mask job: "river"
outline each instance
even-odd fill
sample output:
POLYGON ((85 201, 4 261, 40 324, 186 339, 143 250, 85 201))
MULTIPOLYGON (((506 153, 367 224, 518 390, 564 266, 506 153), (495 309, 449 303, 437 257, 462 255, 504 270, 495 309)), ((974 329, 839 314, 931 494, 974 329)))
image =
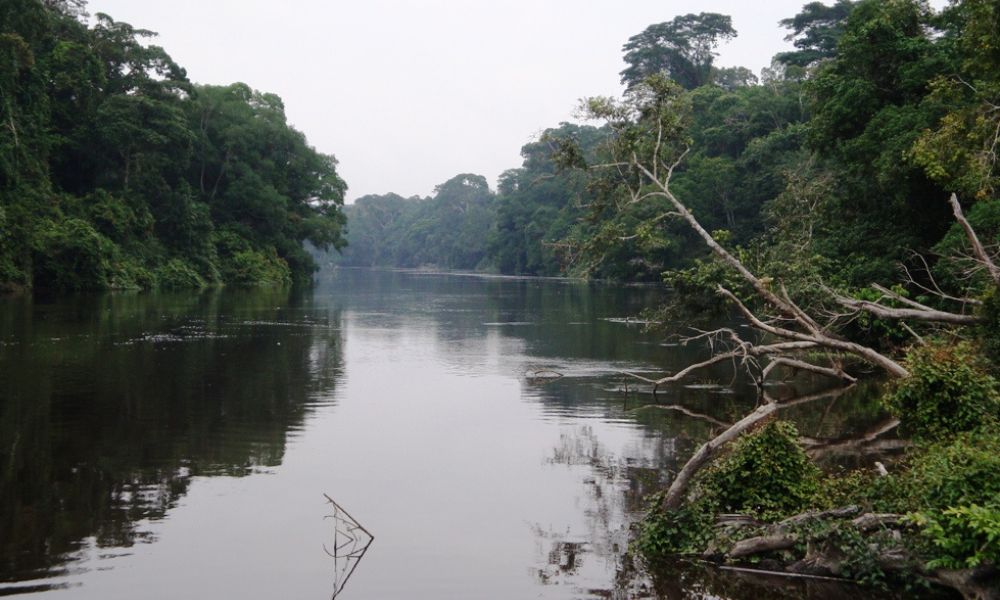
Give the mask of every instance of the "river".
MULTIPOLYGON (((312 290, 208 290, 199 292, 0 299, 0 593, 79 598, 270 598, 415 599, 466 598, 755 597, 762 588, 793 597, 850 597, 854 588, 819 588, 795 582, 747 583, 711 574, 652 579, 619 576, 630 524, 642 514, 642 497, 663 485, 667 473, 716 427, 707 419, 647 406, 651 397, 620 374, 622 370, 662 374, 704 356, 704 352, 643 331, 634 316, 663 300, 663 289, 566 281, 343 269, 324 272, 312 290), (366 537, 357 528, 349 545, 350 523, 327 495, 375 537, 359 561, 366 537)), ((721 422, 736 417, 755 402, 749 389, 731 385, 732 370, 726 366, 669 391, 669 399, 721 422)), ((790 412, 809 436, 861 429, 879 415, 869 401, 843 399, 790 412)))

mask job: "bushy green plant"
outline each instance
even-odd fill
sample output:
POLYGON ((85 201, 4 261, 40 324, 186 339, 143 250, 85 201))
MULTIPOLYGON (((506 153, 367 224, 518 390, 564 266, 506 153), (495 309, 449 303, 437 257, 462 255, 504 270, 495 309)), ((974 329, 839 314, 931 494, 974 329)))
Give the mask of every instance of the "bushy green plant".
POLYGON ((73 212, 88 220, 96 230, 117 243, 123 243, 129 240, 137 240, 148 236, 152 233, 154 220, 148 209, 140 203, 132 203, 125 199, 116 197, 104 189, 99 189, 86 197, 65 202, 68 205, 80 205, 73 212))
POLYGON ((985 431, 960 434, 950 441, 933 444, 915 453, 904 481, 916 506, 932 509, 943 509, 974 504, 984 505, 1000 498, 1000 436, 995 428, 985 431))
POLYGON ((1000 369, 1000 288, 994 287, 983 297, 980 311, 983 321, 978 328, 978 332, 984 354, 988 361, 992 372, 996 374, 1000 369))
POLYGON ((156 277, 158 286, 162 288, 173 289, 179 289, 198 288, 205 287, 206 283, 194 268, 181 259, 177 258, 173 258, 156 270, 156 277))
POLYGON ((114 265, 114 271, 111 277, 110 287, 117 289, 150 289, 154 287, 156 283, 156 276, 148 269, 135 259, 127 258, 114 265))
POLYGON ((856 504, 869 512, 892 513, 909 510, 912 505, 909 495, 911 491, 904 486, 899 475, 880 476, 871 469, 863 469, 840 474, 832 474, 822 478, 818 486, 813 505, 821 509, 833 509, 856 504))
POLYGON ((114 243, 96 231, 84 220, 71 218, 57 221, 47 220, 41 222, 32 245, 33 284, 38 287, 69 290, 94 289, 106 289, 110 284, 114 261, 118 254, 118 249, 114 243))
POLYGON ((995 421, 1000 413, 1000 385, 988 372, 981 357, 969 343, 952 344, 941 342, 935 342, 927 345, 916 347, 908 353, 905 364, 912 375, 898 382, 885 398, 889 410, 901 420, 904 431, 919 438, 940 439, 960 432, 973 430, 995 421))
POLYGON ((662 494, 655 494, 650 499, 651 509, 639 524, 638 533, 635 540, 636 548, 647 560, 654 561, 676 554, 693 554, 702 552, 712 537, 712 529, 714 522, 714 514, 706 502, 693 502, 673 510, 665 510, 661 508, 662 494))
POLYGON ((291 282, 291 273, 288 265, 272 250, 266 253, 253 250, 239 251, 223 263, 222 274, 226 283, 238 285, 285 285, 291 282))
POLYGON ((262 250, 254 248, 243 232, 235 228, 229 228, 218 232, 213 236, 218 255, 220 275, 225 283, 244 286, 261 285, 288 285, 292 279, 292 272, 288 263, 278 255, 274 247, 268 247, 262 250))
POLYGON ((794 424, 783 421, 774 421, 734 443, 732 451, 705 472, 698 483, 698 495, 714 503, 720 511, 752 513, 765 518, 775 518, 801 510, 814 498, 821 472, 810 460, 798 442, 799 434, 794 424))
POLYGON ((942 511, 932 511, 910 514, 909 519, 921 528, 921 533, 927 544, 930 557, 927 566, 932 569, 941 568, 951 569, 974 568, 983 564, 1000 565, 1000 504, 995 503, 987 505, 970 504, 946 509, 942 511))

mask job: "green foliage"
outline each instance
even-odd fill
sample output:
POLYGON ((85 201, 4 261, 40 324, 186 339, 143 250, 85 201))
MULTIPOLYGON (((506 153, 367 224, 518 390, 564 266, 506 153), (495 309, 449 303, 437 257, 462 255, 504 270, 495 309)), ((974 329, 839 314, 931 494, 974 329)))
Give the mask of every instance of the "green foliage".
POLYGON ((698 495, 713 503, 721 512, 737 512, 754 514, 766 518, 775 518, 799 511, 811 501, 816 491, 820 474, 819 470, 810 460, 798 442, 799 434, 794 425, 783 421, 775 421, 736 441, 730 453, 706 470, 700 481, 698 495))
MULTIPOLYGON (((949 290, 955 290, 955 294, 974 298, 991 294, 995 284, 975 260, 971 258, 971 251, 966 233, 959 223, 953 223, 947 233, 933 248, 934 253, 944 257, 933 265, 933 272, 940 285, 949 290)), ((993 198, 976 202, 970 208, 964 209, 967 219, 976 232, 978 238, 988 248, 1000 243, 1000 199, 993 198)))
POLYGON ((832 6, 819 2, 811 2, 805 5, 800 13, 792 18, 783 19, 780 24, 791 31, 788 37, 792 38, 796 51, 778 53, 775 59, 785 64, 805 67, 827 58, 835 57, 838 42, 843 34, 846 20, 857 3, 851 0, 837 0, 832 6))
POLYGON ((712 322, 730 314, 734 307, 717 290, 722 286, 736 294, 743 301, 749 301, 751 295, 745 282, 730 268, 713 258, 696 260, 693 267, 665 272, 663 276, 664 282, 669 286, 671 293, 668 300, 657 312, 657 320, 672 324, 679 320, 694 326, 702 322, 712 322))
POLYGON ((224 281, 240 285, 279 285, 291 283, 291 272, 286 264, 273 249, 268 253, 250 250, 234 253, 224 265, 222 272, 224 281))
POLYGON ((929 176, 949 191, 957 192, 964 199, 984 200, 996 197, 998 183, 997 128, 1000 124, 1000 117, 996 110, 996 99, 1000 89, 1000 45, 997 41, 1000 24, 1000 8, 994 0, 964 0, 952 3, 942 16, 952 34, 945 42, 959 59, 954 71, 934 79, 926 103, 944 113, 936 124, 922 132, 912 151, 913 159, 924 168, 929 176))
POLYGON ((949 222, 946 191, 927 176, 926 170, 914 160, 911 151, 922 131, 932 126, 940 116, 940 108, 924 101, 930 91, 930 82, 945 73, 953 73, 954 57, 944 36, 935 35, 933 14, 921 0, 862 0, 852 8, 840 35, 835 58, 822 62, 806 87, 812 98, 813 115, 809 122, 810 146, 819 152, 836 178, 840 194, 833 199, 832 218, 821 235, 820 248, 826 256, 843 262, 840 279, 854 287, 868 285, 873 281, 888 283, 899 277, 892 265, 913 250, 927 248, 940 238, 949 222))
POLYGON ((983 506, 975 504, 949 508, 939 512, 922 512, 909 515, 910 521, 921 528, 921 532, 930 548, 929 552, 932 557, 926 564, 929 569, 955 569, 974 568, 984 564, 1000 565, 1000 505, 994 504, 983 506))
POLYGON ((54 222, 46 219, 38 225, 38 232, 34 240, 32 263, 33 268, 32 279, 37 282, 45 282, 47 287, 60 290, 88 290, 103 289, 110 286, 113 269, 113 263, 119 252, 115 244, 99 233, 85 220, 72 218, 54 222))
POLYGON ((986 431, 961 434, 951 441, 933 444, 917 452, 902 482, 908 489, 913 502, 911 510, 921 510, 928 508, 942 510, 947 508, 975 504, 984 505, 994 502, 1000 495, 1000 437, 995 427, 986 431))
POLYGON ((278 254, 274 248, 255 250, 249 241, 235 229, 231 228, 218 232, 214 237, 214 243, 218 258, 220 275, 224 283, 243 286, 262 285, 283 285, 291 283, 293 275, 289 266, 278 254))
POLYGON ((650 510, 640 524, 635 540, 635 548, 648 560, 654 562, 672 555, 683 554, 700 554, 712 538, 715 516, 706 503, 690 503, 676 510, 663 510, 660 506, 663 494, 653 494, 649 500, 650 510))
POLYGON ((156 279, 159 287, 167 289, 174 289, 201 288, 206 286, 206 283, 197 270, 180 258, 174 258, 169 260, 156 270, 156 279))
POLYGON ((986 366, 974 347, 967 343, 952 344, 941 342, 935 342, 924 346, 913 347, 907 356, 905 365, 912 375, 899 381, 886 396, 886 405, 900 419, 905 430, 921 438, 940 439, 961 432, 974 430, 993 423, 1000 417, 1000 385, 987 371, 986 366))
POLYGON ((424 199, 416 198, 404 199, 394 194, 361 197, 346 210, 351 223, 348 233, 348 245, 340 263, 361 266, 391 266, 409 268, 430 266, 449 269, 473 270, 487 263, 487 248, 495 218, 494 196, 484 177, 472 174, 460 174, 436 187, 434 196, 424 199))
POLYGON ((157 279, 155 274, 135 259, 126 257, 115 265, 116 269, 112 276, 111 282, 109 287, 113 289, 139 289, 148 290, 156 287, 157 279))
POLYGON ((0 5, 0 119, 0 211, 4 220, 0 251, 0 286, 69 289, 146 288, 159 281, 168 286, 198 285, 218 280, 219 265, 211 234, 219 227, 237 232, 246 242, 245 254, 226 265, 241 282, 277 283, 310 278, 315 266, 302 246, 307 239, 319 248, 340 248, 344 245, 342 203, 346 186, 336 171, 336 160, 311 148, 302 134, 287 124, 281 99, 240 84, 223 87, 191 85, 184 71, 162 48, 145 42, 156 34, 100 14, 87 24, 76 3, 17 0, 0 5))
MULTIPOLYGON (((881 318, 868 312, 862 312, 852 321, 842 328, 842 332, 852 339, 875 348, 897 348, 905 344, 913 339, 913 335, 900 320, 881 318)), ((848 296, 862 301, 877 302, 890 307, 902 307, 898 301, 886 300, 883 293, 872 287, 849 290, 848 296)), ((908 290, 896 284, 891 290, 903 297, 909 297, 908 290)))
POLYGON ((871 512, 891 513, 900 510, 904 511, 909 510, 909 501, 906 488, 901 483, 897 475, 880 476, 872 470, 868 469, 826 475, 820 480, 813 502, 814 506, 827 510, 852 505, 858 505, 871 512))
POLYGON ((623 48, 625 62, 629 65, 621 74, 622 83, 631 87, 638 84, 651 75, 664 74, 688 89, 693 89, 709 82, 715 55, 714 50, 719 43, 735 37, 737 32, 732 28, 731 17, 715 13, 701 13, 677 16, 672 21, 651 25, 642 32, 630 38, 623 48))
POLYGON ((980 309, 980 314, 983 318, 983 322, 979 326, 978 337, 981 341, 984 354, 991 368, 991 372, 996 376, 1000 370, 1000 289, 994 287, 982 299, 983 304, 980 309))
POLYGON ((578 170, 560 169, 559 164, 583 165, 594 159, 598 146, 606 138, 606 132, 593 127, 563 123, 557 128, 545 130, 539 140, 522 146, 521 153, 524 160, 520 168, 508 170, 501 176, 498 188, 495 225, 490 235, 488 253, 494 268, 505 274, 558 275, 579 267, 574 260, 577 239, 589 237, 589 225, 579 221, 586 211, 581 205, 586 202, 588 177, 578 170))

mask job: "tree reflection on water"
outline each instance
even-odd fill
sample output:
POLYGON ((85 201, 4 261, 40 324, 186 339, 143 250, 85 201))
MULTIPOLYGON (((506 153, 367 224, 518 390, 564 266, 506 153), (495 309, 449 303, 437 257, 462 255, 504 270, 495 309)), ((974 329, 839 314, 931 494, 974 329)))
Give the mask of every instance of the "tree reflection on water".
POLYGON ((242 476, 281 465, 287 437, 300 427, 312 401, 328 396, 342 368, 337 317, 314 320, 296 308, 298 300, 287 289, 232 293, 113 295, 67 298, 52 302, 11 299, 0 313, 0 373, 4 373, 0 415, 0 582, 20 582, 72 573, 74 557, 90 548, 105 556, 153 539, 146 524, 160 519, 186 494, 193 477, 204 475, 242 476))

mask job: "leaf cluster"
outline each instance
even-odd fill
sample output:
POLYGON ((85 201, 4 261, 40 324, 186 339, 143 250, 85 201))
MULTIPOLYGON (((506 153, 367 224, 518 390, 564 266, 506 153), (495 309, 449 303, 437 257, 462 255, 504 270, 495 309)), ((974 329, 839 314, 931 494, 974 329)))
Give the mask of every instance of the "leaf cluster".
POLYGON ((994 426, 1000 416, 1000 384, 989 372, 976 348, 965 342, 956 344, 937 341, 929 344, 912 348, 904 363, 912 375, 897 382, 885 397, 886 406, 901 420, 904 431, 924 439, 943 439, 958 433, 994 426))
POLYGON ((95 289, 283 282, 309 279, 316 265, 302 247, 307 239, 320 248, 342 248, 344 220, 341 208, 346 185, 336 172, 336 160, 309 147, 304 135, 288 125, 281 98, 242 85, 196 86, 163 48, 147 43, 156 34, 101 14, 85 21, 81 1, 14 0, 0 4, 0 120, 0 207, 4 231, 0 241, 0 287, 95 289), (223 229, 239 236, 250 253, 239 256, 240 270, 219 262, 224 250, 213 245, 214 233, 223 229))
POLYGON ((799 442, 799 434, 794 425, 786 421, 773 421, 756 431, 737 440, 728 454, 717 461, 705 471, 698 484, 697 495, 710 501, 721 512, 751 514, 767 519, 774 519, 798 512, 811 501, 817 488, 820 472, 805 453, 799 442))

